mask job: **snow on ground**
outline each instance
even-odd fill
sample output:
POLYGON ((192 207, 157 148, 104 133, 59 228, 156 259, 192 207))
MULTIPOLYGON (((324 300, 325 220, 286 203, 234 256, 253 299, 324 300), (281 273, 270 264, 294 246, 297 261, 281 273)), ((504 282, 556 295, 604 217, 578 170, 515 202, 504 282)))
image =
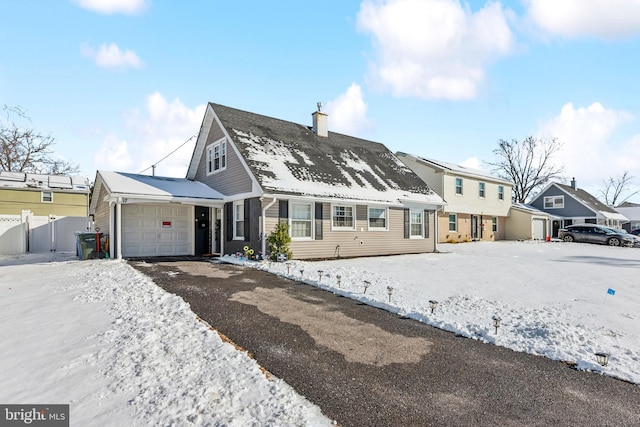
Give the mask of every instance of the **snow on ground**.
MULTIPOLYGON (((70 404, 71 425, 105 426, 192 425, 256 426, 267 425, 332 425, 322 412, 280 380, 267 378, 253 359, 224 341, 197 318, 185 301, 163 290, 124 262, 109 260, 78 261, 70 254, 0 257, 0 403, 70 404)), ((223 257, 227 261, 249 265, 305 282, 474 339, 575 364, 578 369, 595 371, 640 384, 640 333, 638 329, 640 298, 640 253, 639 249, 552 242, 481 242, 440 245, 441 253, 312 262, 292 261, 288 263, 248 262, 236 257, 223 257), (602 367, 596 363, 595 352, 610 353, 609 366, 602 367), (503 318, 497 334, 493 326, 492 316, 503 318), (432 315, 429 300, 439 301, 432 315), (364 281, 370 282, 365 294, 364 281)))
POLYGON ((11 256, 0 257, 0 400, 4 404, 70 404, 70 425, 96 426, 203 425, 246 426, 281 425, 333 425, 320 410, 279 379, 268 379, 254 360, 222 339, 204 323, 200 322, 182 299, 166 292, 124 262, 105 260, 79 261, 70 254, 11 256))
POLYGON ((226 262, 244 263, 278 274, 328 289, 334 292, 464 336, 516 350, 576 364, 577 369, 596 371, 640 385, 640 249, 560 242, 507 242, 503 241, 438 245, 441 253, 350 259, 314 262, 292 261, 288 263, 248 262, 233 256, 223 257, 226 262), (606 368, 599 365, 595 356, 598 351, 611 355, 606 368), (497 334, 493 324, 493 316, 501 317, 501 322, 497 334), (431 314, 430 300, 439 302, 431 314), (365 293, 365 281, 370 283, 365 293))

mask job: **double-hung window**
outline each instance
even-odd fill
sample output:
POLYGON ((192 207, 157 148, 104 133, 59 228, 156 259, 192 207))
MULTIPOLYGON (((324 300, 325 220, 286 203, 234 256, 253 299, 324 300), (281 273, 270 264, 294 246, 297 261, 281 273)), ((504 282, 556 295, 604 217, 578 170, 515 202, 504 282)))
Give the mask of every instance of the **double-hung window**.
POLYGON ((49 191, 44 191, 42 192, 41 193, 41 202, 44 203, 53 203, 53 192, 49 191))
POLYGON ((564 196, 562 195, 560 196, 545 196, 544 199, 544 208, 547 209, 555 209, 564 208, 564 196))
POLYGON ((290 203, 290 208, 291 212, 290 219, 291 222, 290 227, 291 238, 295 239, 311 239, 313 230, 312 205, 311 203, 290 203))
POLYGON ((485 183, 483 182, 479 182, 478 187, 478 196, 481 198, 485 198, 485 183))
POLYGON ((498 186, 498 199, 500 200, 504 200, 504 186, 498 186))
POLYGON ((492 220, 492 230, 493 232, 497 232, 498 230, 498 219, 495 217, 493 217, 492 220))
POLYGON ((332 229, 336 230, 355 230, 355 206, 349 205, 332 205, 332 229))
POLYGON ((424 227, 424 223, 423 218, 424 212, 421 210, 410 210, 410 238, 421 238, 425 235, 423 233, 424 227))
POLYGON ((458 177, 456 178, 455 179, 455 194, 458 195, 462 195, 463 193, 463 179, 458 177))
POLYGON ((211 174, 226 168, 227 145, 225 139, 221 139, 208 146, 206 151, 207 163, 207 174, 211 174))
POLYGON ((387 208, 381 207, 368 207, 368 225, 370 230, 387 230, 387 208))
POLYGON ((449 219, 448 224, 449 222, 449 228, 448 226, 449 231, 457 231, 457 218, 456 214, 449 214, 449 219))
POLYGON ((240 240, 244 239, 244 201, 234 202, 234 234, 233 236, 234 240, 240 240))

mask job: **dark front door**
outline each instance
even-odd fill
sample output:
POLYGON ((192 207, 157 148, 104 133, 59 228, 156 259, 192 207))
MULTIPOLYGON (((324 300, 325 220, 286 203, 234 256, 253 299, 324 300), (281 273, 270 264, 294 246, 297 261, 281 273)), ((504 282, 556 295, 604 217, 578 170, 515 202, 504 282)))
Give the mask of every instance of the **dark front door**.
POLYGON ((199 256, 200 255, 207 254, 211 252, 209 241, 210 235, 210 207, 195 206, 195 255, 199 256))
POLYGON ((471 237, 474 241, 475 240, 479 239, 479 234, 478 217, 472 214, 471 219, 471 237))

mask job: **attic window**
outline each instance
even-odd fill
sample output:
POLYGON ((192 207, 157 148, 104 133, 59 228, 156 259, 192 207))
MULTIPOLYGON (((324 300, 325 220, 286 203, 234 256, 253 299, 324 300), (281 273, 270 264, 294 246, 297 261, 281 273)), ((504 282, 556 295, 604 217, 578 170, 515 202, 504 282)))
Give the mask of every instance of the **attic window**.
POLYGON ((42 191, 41 194, 41 202, 44 203, 53 203, 53 192, 49 191, 42 191))
POLYGON ((547 209, 557 209, 564 208, 564 196, 560 195, 562 196, 548 196, 544 197, 544 208, 547 209))
POLYGON ((206 167, 208 175, 226 169, 226 161, 227 149, 226 140, 223 138, 209 145, 206 150, 206 167))

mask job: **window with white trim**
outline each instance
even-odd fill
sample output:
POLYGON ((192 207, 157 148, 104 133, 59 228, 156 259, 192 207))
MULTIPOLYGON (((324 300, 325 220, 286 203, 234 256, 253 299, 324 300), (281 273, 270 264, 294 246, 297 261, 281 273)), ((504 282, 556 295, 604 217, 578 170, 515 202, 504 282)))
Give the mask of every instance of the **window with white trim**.
POLYGON ((206 152, 207 170, 207 174, 210 174, 226 169, 226 163, 227 145, 225 139, 221 139, 208 146, 206 152))
POLYGON ((449 228, 448 226, 449 231, 457 231, 457 218, 456 214, 449 214, 448 218, 449 218, 448 222, 449 224, 449 228))
POLYGON ((479 182, 478 185, 478 195, 480 198, 484 198, 485 196, 485 183, 483 182, 479 182))
POLYGON ((555 209, 564 208, 564 197, 565 196, 562 195, 558 196, 545 196, 544 199, 544 208, 547 209, 555 209))
POLYGON ((462 195, 463 193, 463 179, 458 177, 456 178, 455 179, 455 191, 456 195, 462 195))
POLYGON ((313 235, 313 222, 312 209, 313 205, 310 203, 295 203, 291 202, 289 205, 290 211, 290 231, 292 239, 311 239, 313 235))
POLYGON ((387 218, 388 214, 387 212, 387 208, 383 207, 368 207, 368 226, 370 230, 387 230, 388 228, 387 218))
POLYGON ((44 203, 53 203, 53 192, 49 191, 42 191, 41 194, 41 202, 44 203))
POLYGON ((234 202, 234 232, 233 236, 234 240, 240 240, 244 239, 244 201, 234 202))
POLYGON ((332 205, 331 210, 332 230, 355 230, 355 206, 351 205, 332 205))
POLYGON ((493 232, 497 232, 498 230, 498 221, 497 217, 493 217, 492 220, 492 230, 493 232))
POLYGON ((410 238, 423 238, 424 234, 423 229, 424 231, 424 223, 423 219, 424 211, 420 210, 410 210, 410 238))
POLYGON ((498 199, 500 200, 504 200, 504 186, 498 186, 498 199))

